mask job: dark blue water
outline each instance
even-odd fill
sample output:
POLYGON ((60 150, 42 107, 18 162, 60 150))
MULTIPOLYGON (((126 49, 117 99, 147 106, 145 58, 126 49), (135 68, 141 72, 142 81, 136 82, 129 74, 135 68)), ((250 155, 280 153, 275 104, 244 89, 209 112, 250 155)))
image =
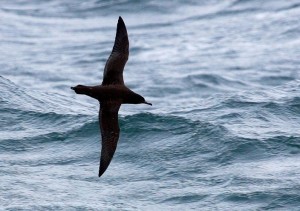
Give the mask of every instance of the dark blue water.
POLYGON ((1 0, 0 8, 0 210, 229 210, 300 210, 300 30, 300 1, 219 0, 201 1, 124 1, 34 0, 1 0), (130 57, 124 72, 126 85, 143 96, 154 105, 124 105, 119 112, 121 135, 115 157, 103 177, 97 178, 100 152, 100 139, 98 119, 98 102, 83 96, 76 95, 69 87, 79 84, 101 84, 104 64, 112 49, 118 16, 122 16, 127 26, 130 43, 130 57))

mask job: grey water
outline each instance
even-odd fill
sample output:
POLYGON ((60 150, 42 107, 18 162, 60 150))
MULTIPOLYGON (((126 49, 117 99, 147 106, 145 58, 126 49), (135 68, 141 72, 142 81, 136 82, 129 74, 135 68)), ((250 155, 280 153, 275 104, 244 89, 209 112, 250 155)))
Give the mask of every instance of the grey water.
POLYGON ((300 34, 300 2, 292 0, 287 1, 233 0, 184 1, 92 0, 31 0, 1 0, 0 9, 0 210, 300 210, 300 34), (140 105, 123 105, 119 113, 121 135, 117 150, 110 166, 101 178, 97 177, 101 144, 98 119, 99 103, 84 96, 76 95, 69 87, 79 84, 94 85, 101 83, 104 66, 113 46, 118 16, 122 16, 127 26, 130 44, 130 55, 124 71, 124 80, 128 87, 145 97, 154 106, 140 105))

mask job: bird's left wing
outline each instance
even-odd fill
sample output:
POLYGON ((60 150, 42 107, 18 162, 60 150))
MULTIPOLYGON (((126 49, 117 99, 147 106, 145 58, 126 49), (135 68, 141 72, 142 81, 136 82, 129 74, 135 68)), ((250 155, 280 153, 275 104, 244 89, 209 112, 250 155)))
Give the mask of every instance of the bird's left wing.
POLYGON ((116 33, 115 41, 111 54, 108 59, 105 66, 104 71, 102 85, 120 84, 124 84, 123 77, 123 70, 128 59, 129 53, 129 43, 126 26, 122 18, 120 16, 119 18, 116 33))
POLYGON ((119 137, 119 133, 120 131, 118 121, 118 111, 122 103, 118 102, 101 102, 100 104, 99 119, 101 134, 102 140, 101 159, 100 157, 99 177, 105 172, 111 161, 115 152, 117 145, 119 137))

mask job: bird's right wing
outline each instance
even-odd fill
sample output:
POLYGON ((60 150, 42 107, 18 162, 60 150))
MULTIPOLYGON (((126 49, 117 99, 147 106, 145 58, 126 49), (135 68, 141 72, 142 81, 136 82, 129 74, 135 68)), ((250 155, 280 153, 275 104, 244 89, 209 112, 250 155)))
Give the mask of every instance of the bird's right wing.
POLYGON ((112 159, 116 149, 119 137, 119 133, 120 131, 118 121, 118 111, 122 103, 118 102, 101 102, 100 104, 99 119, 101 133, 102 141, 102 145, 100 163, 99 172, 98 176, 100 177, 106 170, 110 163, 112 159))
POLYGON ((102 85, 120 84, 122 85, 124 84, 123 77, 123 70, 128 59, 129 53, 129 43, 126 26, 122 18, 120 17, 119 17, 116 34, 115 41, 111 54, 108 59, 105 66, 104 71, 102 85))

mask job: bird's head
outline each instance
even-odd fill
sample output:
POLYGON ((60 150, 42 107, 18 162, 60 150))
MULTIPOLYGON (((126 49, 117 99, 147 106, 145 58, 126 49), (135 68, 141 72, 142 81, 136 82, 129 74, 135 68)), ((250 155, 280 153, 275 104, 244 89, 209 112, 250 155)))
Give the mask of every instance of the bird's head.
POLYGON ((151 105, 153 104, 148 102, 144 99, 145 98, 140 95, 135 93, 134 93, 134 95, 131 100, 131 103, 138 104, 145 104, 153 106, 151 105))

